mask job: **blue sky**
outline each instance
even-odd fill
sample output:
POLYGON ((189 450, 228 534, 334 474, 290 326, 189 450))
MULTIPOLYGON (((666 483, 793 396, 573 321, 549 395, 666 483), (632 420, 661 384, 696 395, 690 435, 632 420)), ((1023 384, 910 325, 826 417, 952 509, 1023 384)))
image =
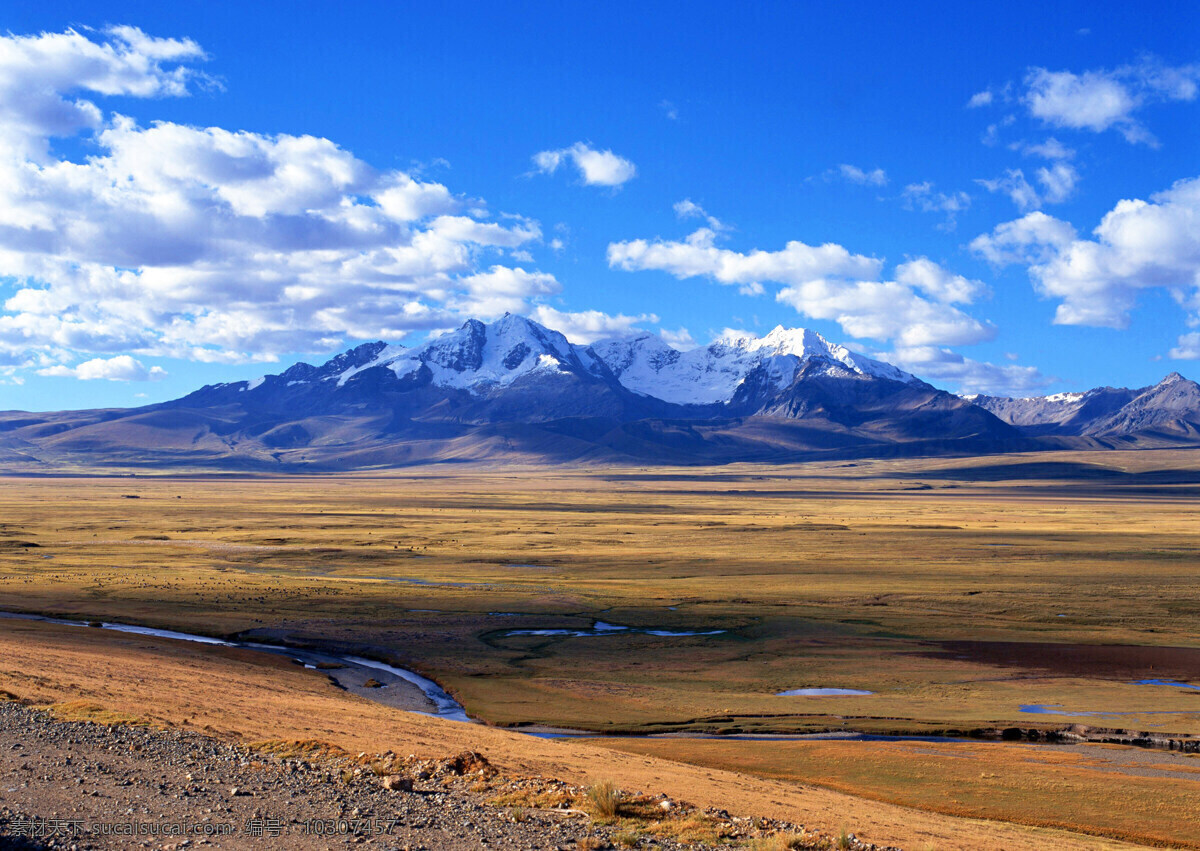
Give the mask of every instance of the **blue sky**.
POLYGON ((1194 3, 920 4, 569 4, 240 4, 60 2, 9 7, 0 18, 0 326, 0 409, 127 406, 177 397, 204 383, 248 378, 377 337, 410 344, 470 317, 522 311, 582 342, 644 328, 682 346, 706 343, 724 331, 804 325, 955 391, 1037 394, 1105 385, 1145 386, 1174 369, 1193 376, 1200 345, 1200 12, 1194 3))

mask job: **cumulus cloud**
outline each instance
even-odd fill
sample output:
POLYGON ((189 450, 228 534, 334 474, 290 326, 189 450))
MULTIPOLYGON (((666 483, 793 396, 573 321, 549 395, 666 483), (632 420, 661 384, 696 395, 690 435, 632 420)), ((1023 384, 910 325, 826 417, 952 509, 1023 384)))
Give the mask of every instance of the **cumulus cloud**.
POLYGON ((0 242, 0 265, 10 282, 0 284, 0 354, 35 352, 81 378, 80 367, 66 367, 83 354, 175 357, 205 362, 271 360, 291 352, 328 351, 350 338, 397 338, 413 330, 455 325, 464 313, 527 312, 532 301, 560 290, 554 276, 505 264, 542 239, 539 224, 515 216, 491 221, 484 204, 400 171, 375 169, 329 139, 154 122, 145 127, 129 117, 104 112, 93 99, 106 95, 149 97, 183 96, 203 78, 187 64, 205 58, 200 47, 188 39, 161 39, 121 26, 90 38, 74 31, 44 36, 0 36, 0 242), (72 136, 93 149, 87 160, 73 161, 51 154, 52 137, 72 136))
POLYGON ((852 254, 843 247, 833 243, 811 246, 799 241, 788 242, 783 250, 772 252, 757 250, 745 253, 715 247, 715 232, 709 228, 699 228, 683 241, 640 240, 612 243, 608 246, 607 256, 610 267, 631 271, 655 269, 668 272, 678 278, 709 276, 721 283, 742 286, 766 281, 797 283, 827 275, 849 276, 873 276, 879 273, 883 261, 861 255, 852 254))
POLYGON ((950 384, 963 394, 980 394, 1021 397, 1034 395, 1056 380, 1042 374, 1037 368, 1013 365, 999 365, 970 359, 948 349, 932 346, 898 347, 894 352, 883 354, 883 359, 932 382, 950 384))
POLYGON ((979 179, 975 181, 990 192, 1006 194, 1021 211, 1037 208, 1041 206, 1041 200, 1036 190, 1026 179, 1023 171, 1019 169, 1008 169, 1003 177, 992 179, 979 179))
POLYGON ((1200 332, 1191 332, 1178 337, 1176 346, 1169 350, 1169 356, 1174 359, 1185 360, 1195 360, 1200 359, 1200 332))
POLYGON ((978 236, 969 245, 973 251, 995 265, 1002 266, 1014 263, 1042 263, 1071 243, 1076 238, 1076 231, 1070 224, 1040 212, 1035 212, 1016 220, 1000 224, 991 233, 978 236))
POLYGON ((729 226, 710 214, 702 207, 689 198, 675 203, 673 207, 677 217, 681 219, 698 218, 705 220, 709 228, 715 232, 730 230, 729 226))
POLYGON ((1016 148, 1026 155, 1039 157, 1050 160, 1066 160, 1073 159, 1076 151, 1064 145, 1052 136, 1042 142, 1031 144, 1017 143, 1016 148))
POLYGON ((1021 212, 1038 209, 1044 204, 1052 204, 1064 202, 1073 194, 1079 179, 1078 172, 1070 163, 1060 160, 1035 170, 1035 179, 1042 186, 1040 190, 1030 183, 1022 169, 1008 169, 1002 177, 991 179, 980 179, 975 181, 991 192, 1007 195, 1021 212))
POLYGON ((588 344, 600 339, 625 336, 637 330, 638 323, 656 323, 660 320, 655 314, 644 314, 633 316, 621 314, 612 315, 595 310, 576 312, 564 312, 545 305, 537 305, 530 316, 540 324, 560 332, 573 343, 588 344))
POLYGON ((989 180, 981 179, 975 182, 990 192, 996 192, 1007 195, 1021 212, 1038 209, 1044 204, 1060 204, 1072 196, 1079 181, 1079 174, 1069 162, 1059 161, 1038 169, 1033 175, 1040 186, 1040 190, 1026 178, 1024 169, 1010 168, 999 178, 989 180))
POLYGON ((103 121, 102 111, 91 101, 73 96, 80 92, 108 96, 121 95, 137 97, 178 97, 188 95, 190 84, 211 79, 184 63, 206 59, 203 50, 190 39, 153 38, 134 27, 122 26, 108 29, 103 40, 95 41, 74 30, 30 36, 0 36, 0 142, 9 149, 9 155, 42 163, 47 159, 50 138, 70 136, 82 130, 99 128, 103 121))
POLYGON ((139 361, 128 355, 120 355, 108 359, 100 358, 91 359, 72 367, 57 365, 38 370, 39 374, 50 376, 67 376, 85 380, 136 381, 156 381, 167 377, 167 372, 159 366, 154 366, 148 369, 139 361))
POLYGON ((994 101, 995 97, 994 93, 990 90, 983 90, 972 95, 967 104, 967 108, 976 108, 989 105, 994 101))
POLYGON ((1042 185, 1042 200, 1046 203, 1060 203, 1068 199, 1073 193, 1079 179, 1078 173, 1070 164, 1060 161, 1054 163, 1048 167, 1042 167, 1037 170, 1036 174, 1038 182, 1042 185))
POLYGON ((1154 136, 1133 115, 1147 104, 1166 101, 1190 101, 1196 99, 1200 77, 1200 65, 1171 67, 1152 60, 1112 70, 1099 69, 1077 73, 1069 71, 1053 71, 1039 67, 1031 68, 1024 79, 1025 91, 1022 100, 1031 115, 1052 126, 1096 132, 1117 129, 1129 142, 1155 144, 1154 136))
POLYGON ((925 212, 945 213, 945 218, 939 228, 948 231, 956 230, 957 223, 957 214, 969 208, 972 199, 966 192, 960 191, 947 194, 936 190, 932 181, 908 184, 901 193, 905 208, 925 212))
POLYGON ((971 303, 977 298, 987 292, 987 286, 980 281, 970 279, 952 273, 925 257, 921 257, 896 266, 895 277, 898 282, 912 286, 937 301, 944 303, 971 303))
POLYGON ((816 247, 794 240, 777 252, 756 250, 744 253, 716 247, 712 230, 702 227, 683 241, 639 240, 609 244, 608 265, 626 271, 661 270, 680 278, 707 277, 724 284, 739 286, 744 292, 762 292, 764 281, 784 285, 774 297, 808 317, 837 321, 846 333, 854 337, 896 341, 902 345, 960 344, 987 340, 994 332, 991 326, 976 320, 950 304, 948 300, 967 300, 978 291, 973 282, 935 271, 936 265, 924 258, 905 264, 898 271, 908 280, 882 280, 883 261, 854 253, 832 242, 816 247), (934 299, 922 296, 918 290, 927 285, 934 299))
POLYGON ((836 321, 851 337, 894 341, 903 346, 971 344, 989 339, 994 335, 994 329, 954 307, 922 298, 909 286, 896 281, 847 281, 813 280, 779 290, 776 301, 787 304, 808 317, 836 321))
POLYGON ((675 330, 667 329, 660 329, 659 334, 661 339, 673 348, 682 351, 688 351, 697 347, 698 343, 686 327, 681 327, 675 330))
POLYGON ((610 150, 599 151, 582 142, 577 142, 570 147, 556 150, 547 150, 535 154, 532 159, 538 171, 545 174, 554 174, 563 164, 572 163, 578 171, 584 184, 598 186, 618 187, 636 176, 636 168, 633 162, 615 154, 610 150))
POLYGON ((888 178, 884 169, 876 167, 870 170, 865 170, 850 164, 839 164, 838 173, 844 179, 854 184, 876 186, 885 186, 888 182, 888 178))
MULTIPOLYGON (((1094 239, 1079 239, 1071 225, 1038 212, 1002 225, 971 242, 972 250, 998 264, 1015 262, 1027 265, 1031 279, 1042 294, 1059 301, 1055 323, 1125 328, 1140 290, 1158 287, 1170 293, 1190 314, 1193 322, 1200 322, 1200 177, 1177 182, 1171 189, 1151 196, 1149 200, 1122 200, 1104 216, 1092 233, 1094 239)), ((1188 351, 1188 344, 1181 339, 1179 351, 1188 351)))

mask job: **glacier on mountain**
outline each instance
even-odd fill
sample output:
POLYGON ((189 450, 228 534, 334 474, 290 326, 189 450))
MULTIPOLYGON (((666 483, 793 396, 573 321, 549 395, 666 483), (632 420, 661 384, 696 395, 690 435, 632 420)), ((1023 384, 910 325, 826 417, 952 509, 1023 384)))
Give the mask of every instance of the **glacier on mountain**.
POLYGON ((907 383, 918 381, 915 377, 889 364, 866 357, 827 340, 817 333, 804 328, 788 329, 778 326, 762 338, 749 334, 729 334, 706 346, 683 352, 673 349, 655 335, 647 333, 632 337, 613 338, 594 343, 591 348, 607 365, 623 386, 639 394, 678 404, 708 404, 728 402, 749 374, 760 367, 765 370, 772 387, 781 390, 791 384, 802 364, 817 358, 857 373, 907 383))

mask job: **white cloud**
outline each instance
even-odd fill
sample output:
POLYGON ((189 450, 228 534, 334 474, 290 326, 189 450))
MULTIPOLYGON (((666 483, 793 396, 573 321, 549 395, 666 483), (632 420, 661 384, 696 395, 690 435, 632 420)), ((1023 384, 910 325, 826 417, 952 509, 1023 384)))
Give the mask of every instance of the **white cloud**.
POLYGON ((582 142, 578 142, 567 148, 539 152, 532 157, 538 172, 552 174, 562 165, 571 161, 579 172, 583 183, 587 185, 618 187, 636 176, 636 167, 631 161, 615 154, 610 150, 599 151, 582 142))
POLYGON ((704 208, 689 198, 675 203, 673 207, 678 219, 701 218, 705 220, 709 228, 716 232, 730 230, 729 226, 706 212, 704 208))
POLYGON ((945 303, 971 303, 977 298, 987 292, 987 286, 980 281, 970 279, 952 273, 925 257, 920 257, 914 260, 898 265, 895 271, 895 277, 897 281, 914 287, 937 301, 945 303))
POLYGON ((73 377, 83 380, 140 381, 156 381, 167 377, 167 372, 159 366, 152 366, 149 370, 139 361, 128 355, 121 355, 106 359, 100 358, 88 360, 74 367, 58 365, 38 370, 40 375, 73 377))
MULTIPOLYGON (((1200 322, 1200 178, 1178 181, 1171 189, 1151 196, 1150 200, 1122 200, 1106 214, 1093 232, 1095 239, 1078 239, 1071 225, 1038 212, 999 226, 990 234, 982 235, 971 243, 972 249, 995 263, 1016 262, 1027 264, 1031 278, 1042 295, 1059 300, 1055 323, 1125 328, 1140 289, 1164 288, 1200 322)), ((1180 351, 1188 350, 1182 341, 1180 351)))
POLYGON ((673 121, 678 120, 679 116, 679 112, 677 106, 669 100, 664 99, 659 103, 659 107, 663 112, 667 119, 673 121))
POLYGON ((697 347, 698 344, 686 327, 681 327, 675 330, 665 329, 660 329, 659 334, 661 339, 673 348, 682 351, 688 351, 697 347))
POLYGON ((519 312, 527 309, 527 300, 532 297, 557 294, 561 288, 554 276, 547 273, 529 272, 521 268, 513 268, 497 265, 487 271, 461 277, 458 281, 467 289, 464 296, 452 296, 447 303, 454 310, 462 315, 486 319, 500 316, 507 312, 519 312))
POLYGON ((994 229, 992 233, 978 236, 969 244, 972 250, 993 264, 999 266, 1015 263, 1035 263, 1044 261, 1075 239, 1076 231, 1070 224, 1040 212, 1033 212, 1020 219, 1001 224, 994 229))
POLYGON ((9 157, 46 162, 50 138, 73 135, 82 130, 100 128, 103 114, 94 103, 85 99, 70 99, 74 93, 84 92, 107 96, 176 97, 187 95, 189 84, 210 79, 182 63, 206 59, 200 47, 189 39, 154 39, 133 27, 112 27, 106 32, 107 38, 95 42, 74 30, 30 36, 0 36, 0 144, 8 148, 9 157))
POLYGON ((849 164, 841 164, 838 168, 840 175, 847 181, 861 185, 884 186, 889 182, 885 171, 878 167, 868 171, 849 164))
POLYGON ((642 240, 609 244, 608 255, 609 266, 626 271, 661 270, 681 279, 705 276, 722 283, 762 292, 763 281, 786 285, 774 297, 808 317, 837 321, 849 336, 896 341, 904 345, 957 344, 975 342, 991 337, 994 329, 946 303, 921 296, 914 287, 924 283, 938 292, 937 299, 953 294, 965 300, 977 291, 973 282, 957 283, 956 276, 934 274, 935 264, 923 258, 915 264, 904 264, 903 273, 918 284, 879 280, 884 265, 879 259, 853 254, 835 243, 813 246, 794 240, 775 253, 759 250, 743 253, 715 247, 713 231, 702 227, 684 241, 642 240))
POLYGON ((665 271, 680 279, 697 276, 709 276, 723 284, 746 285, 767 281, 797 283, 828 275, 873 277, 879 273, 883 261, 861 255, 852 254, 843 247, 833 243, 811 246, 799 241, 788 242, 783 250, 772 252, 757 250, 745 254, 714 246, 715 234, 710 228, 700 228, 683 241, 645 240, 610 243, 607 254, 610 267, 631 271, 655 269, 665 271))
POLYGON ((910 286, 894 281, 847 281, 814 280, 784 288, 777 293, 776 300, 791 306, 801 313, 812 318, 835 321, 851 337, 893 341, 902 346, 955 345, 981 342, 994 336, 994 328, 973 318, 954 307, 922 298, 910 286))
POLYGON ((1055 379, 1044 376, 1037 368, 1012 365, 999 365, 974 360, 947 349, 934 346, 898 347, 894 352, 883 354, 882 358, 929 381, 950 384, 961 394, 980 394, 1021 397, 1033 395, 1052 383, 1055 379))
POLYGON ((142 97, 183 96, 201 76, 184 64, 205 56, 191 40, 156 39, 129 28, 116 28, 93 40, 73 31, 32 37, 0 36, 0 266, 14 283, 0 283, 0 353, 37 353, 78 374, 80 354, 178 357, 206 362, 269 361, 285 353, 330 350, 350 338, 398 338, 413 330, 457 324, 462 312, 528 312, 531 301, 560 289, 552 275, 498 265, 497 260, 542 238, 538 223, 513 216, 490 222, 483 202, 456 197, 446 186, 397 171, 378 171, 329 139, 194 127, 160 121, 145 127, 83 98, 111 94, 142 97), (75 136, 92 150, 89 158, 73 162, 51 154, 51 136, 75 136))
POLYGON ((946 217, 938 229, 953 231, 957 225, 957 214, 969 208, 972 199, 967 193, 960 191, 947 194, 935 190, 932 181, 909 184, 905 187, 901 194, 906 209, 913 209, 925 212, 936 212, 945 213, 946 217))
POLYGON ((1177 345, 1169 350, 1169 356, 1174 359, 1185 360, 1195 360, 1200 359, 1200 332, 1192 332, 1179 336, 1177 340, 1177 345))
POLYGON ((1114 70, 1092 70, 1077 74, 1069 71, 1051 71, 1039 67, 1031 68, 1024 80, 1026 90, 1023 101, 1031 115, 1052 126, 1096 132, 1117 129, 1131 143, 1155 143, 1153 135, 1134 117, 1134 113, 1149 103, 1173 100, 1188 101, 1195 99, 1200 81, 1200 65, 1169 67, 1153 61, 1145 61, 1138 65, 1125 66, 1114 70))
POLYGON ((1052 164, 1048 167, 1042 167, 1037 170, 1036 174, 1038 182, 1042 185, 1042 200, 1046 203, 1060 203, 1068 199, 1073 193, 1079 179, 1078 172, 1068 163, 1060 161, 1052 164))
POLYGON ((1008 169, 1002 177, 994 179, 980 179, 975 181, 991 192, 1006 194, 1021 212, 1038 209, 1044 204, 1062 203, 1072 195, 1079 179, 1078 173, 1072 165, 1060 160, 1046 167, 1039 167, 1035 173, 1035 178, 1042 187, 1041 192, 1029 182, 1022 169, 1008 169))
POLYGON ((976 108, 992 104, 995 98, 994 93, 990 90, 984 90, 974 94, 967 102, 967 108, 976 108))
POLYGON ((642 314, 634 317, 622 314, 612 315, 594 310, 575 312, 563 312, 545 305, 537 305, 531 315, 533 319, 544 326, 559 331, 573 343, 588 344, 600 339, 625 336, 637 330, 637 323, 656 323, 660 320, 653 314, 642 314))
POLYGON ((1049 137, 1044 142, 1033 144, 1018 144, 1018 148, 1023 154, 1035 156, 1050 160, 1066 160, 1073 159, 1076 153, 1074 149, 1067 147, 1053 137, 1049 137))
POLYGON ((1006 194, 1022 212, 1032 209, 1038 209, 1041 205, 1041 200, 1036 190, 1026 179, 1023 171, 1019 169, 1008 169, 1003 177, 992 179, 979 179, 975 181, 990 192, 1006 194))

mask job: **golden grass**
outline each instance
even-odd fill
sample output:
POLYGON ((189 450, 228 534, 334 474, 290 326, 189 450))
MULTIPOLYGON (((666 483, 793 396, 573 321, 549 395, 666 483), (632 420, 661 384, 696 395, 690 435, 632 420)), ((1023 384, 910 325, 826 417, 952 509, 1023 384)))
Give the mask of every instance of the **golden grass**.
POLYGON ((248 743, 251 749, 283 759, 302 759, 312 762, 336 760, 343 760, 349 758, 350 754, 339 746, 326 742, 309 739, 285 741, 279 740, 256 741, 248 743))
MULTIPOLYGON (((0 549, 0 606, 222 634, 254 629, 393 646, 396 660, 434 675, 478 715, 500 725, 538 722, 605 730, 799 730, 850 725, 876 731, 1068 724, 1074 716, 1032 718, 1016 712, 1022 703, 1064 704, 1064 711, 1121 710, 1110 726, 1200 733, 1200 715, 1184 693, 1130 686, 1119 678, 1057 676, 1029 668, 1003 669, 929 652, 948 639, 1200 645, 1200 580, 1191 568, 1200 551, 1189 489, 1165 485, 1151 493, 1098 488, 1092 481, 959 483, 948 468, 968 462, 895 462, 688 471, 511 474, 496 472, 375 478, 9 480, 0 495, 1 537, 39 543, 39 547, 0 549), (589 626, 595 619, 676 630, 726 628, 728 635, 675 638, 636 634, 572 639, 502 637, 505 627, 589 626), (774 692, 808 685, 855 687, 887 694, 879 698, 781 699, 774 692), (1147 709, 1179 712, 1173 717, 1147 715, 1147 709)), ((1180 464, 1185 452, 1039 456, 1039 461, 1180 464)))
MULTIPOLYGON (((1087 478, 1027 479, 991 472, 986 483, 966 481, 961 469, 1027 461, 1125 470, 1195 469, 1194 452, 1058 453, 1000 458, 675 470, 427 470, 378 476, 7 479, 0 496, 0 590, 0 608, 131 622, 216 635, 239 633, 390 647, 390 660, 434 676, 478 716, 498 725, 545 723, 599 730, 769 732, 839 728, 912 732, 1092 724, 1200 735, 1200 700, 1185 690, 1133 685, 1123 671, 1049 669, 1028 653, 1011 664, 948 651, 941 642, 960 640, 1200 648, 1200 530, 1194 522, 1195 486, 1098 483, 1087 478), (728 630, 719 636, 670 637, 633 634, 572 638, 504 636, 504 629, 588 626, 596 619, 647 628, 728 630), (865 697, 781 698, 775 692, 811 685, 876 691, 865 697), (1103 710, 1116 716, 1028 715, 1018 709, 1027 703, 1062 704, 1064 713, 1103 710)), ((17 655, 0 664, 1 689, 40 702, 74 699, 254 739, 314 739, 340 743, 387 736, 347 728, 332 712, 325 675, 253 652, 209 647, 172 651, 177 671, 170 711, 147 702, 157 672, 120 688, 72 671, 98 630, 77 641, 39 642, 9 621, 0 632, 17 655), (228 708, 205 699, 213 666, 237 681, 228 708)), ((103 641, 136 654, 158 644, 127 636, 103 641)), ((1182 679, 1189 672, 1155 669, 1145 676, 1182 679)), ((874 780, 853 781, 861 794, 874 780)))
MULTIPOLYGON (((1083 832, 1145 844, 1200 848, 1200 822, 1196 818, 1200 779, 1181 779, 1178 775, 1138 776, 1150 766, 1139 761, 1123 771, 1120 761, 1106 762, 1076 748, 1018 744, 814 741, 798 742, 727 742, 708 740, 611 740, 596 743, 621 751, 667 758, 764 777, 809 783, 876 800, 963 817, 992 819, 1083 832)), ((1145 753, 1123 747, 1112 752, 1116 755, 1145 753)), ((1158 767, 1177 771, 1174 764, 1158 767)))
POLYGON ((113 726, 117 725, 132 726, 152 726, 148 720, 127 713, 116 711, 93 702, 84 700, 71 700, 51 704, 43 708, 52 715, 60 720, 92 723, 113 726))
POLYGON ((590 810, 595 815, 602 818, 611 819, 618 815, 626 798, 625 793, 610 779, 606 778, 598 781, 587 788, 586 795, 590 810))

